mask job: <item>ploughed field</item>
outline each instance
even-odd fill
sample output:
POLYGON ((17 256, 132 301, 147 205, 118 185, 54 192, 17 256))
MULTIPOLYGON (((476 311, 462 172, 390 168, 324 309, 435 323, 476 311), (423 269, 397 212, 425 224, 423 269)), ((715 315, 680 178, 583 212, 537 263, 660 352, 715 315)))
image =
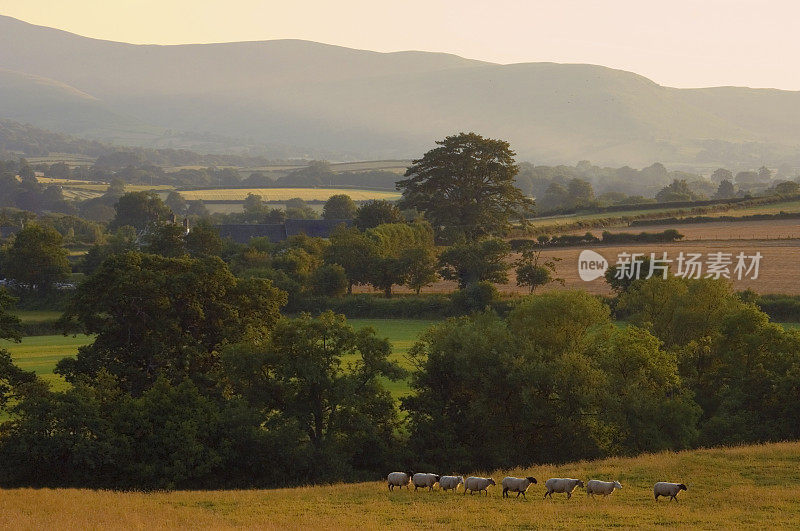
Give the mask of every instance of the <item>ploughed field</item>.
MULTIPOLYGON (((800 524, 800 442, 652 454, 629 458, 618 458, 475 474, 492 476, 499 485, 489 488, 488 496, 439 491, 389 491, 383 477, 371 482, 266 490, 161 492, 151 493, 98 491, 71 489, 22 489, 0 490, 0 527, 17 529, 110 528, 202 528, 206 529, 251 528, 431 528, 555 528, 568 529, 610 527, 633 528, 703 528, 722 529, 745 528, 797 528, 800 524), (616 480, 624 487, 607 498, 590 498, 579 488, 568 501, 563 493, 544 501, 544 481, 550 477, 616 480), (537 477, 539 483, 530 487, 526 498, 502 499, 500 482, 505 475, 537 477), (678 496, 679 503, 653 499, 653 483, 663 480, 684 483, 689 489, 678 496)), ((438 470, 439 474, 454 472, 438 470)))

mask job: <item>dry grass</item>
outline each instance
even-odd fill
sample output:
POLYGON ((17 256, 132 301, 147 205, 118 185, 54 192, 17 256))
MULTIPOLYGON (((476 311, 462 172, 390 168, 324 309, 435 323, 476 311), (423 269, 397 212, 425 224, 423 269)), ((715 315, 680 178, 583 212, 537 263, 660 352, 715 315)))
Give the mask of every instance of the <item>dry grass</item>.
POLYGON ((239 188, 235 189, 219 189, 182 191, 181 195, 187 200, 226 201, 243 201, 248 194, 260 195, 264 200, 280 201, 298 197, 304 200, 319 200, 324 201, 333 195, 346 194, 356 201, 375 199, 397 200, 400 195, 396 192, 352 189, 316 188, 260 188, 244 189, 239 188))
MULTIPOLYGON (((449 492, 388 492, 384 481, 274 490, 166 492, 148 494, 66 489, 20 489, 0 491, 0 528, 47 529, 242 528, 430 528, 588 528, 613 527, 730 529, 735 528, 797 528, 800 524, 800 442, 657 454, 509 471, 514 475, 534 475, 541 483, 530 487, 528 499, 501 499, 501 490, 491 486, 489 496, 466 496, 449 492), (625 487, 606 499, 589 499, 578 489, 570 501, 561 494, 551 501, 542 499, 544 479, 552 476, 619 480, 625 487), (690 490, 679 495, 680 503, 652 500, 652 484, 661 480, 686 482, 690 490)), ((496 472, 492 475, 498 483, 507 472, 496 472)))
POLYGON ((684 235, 684 240, 748 240, 800 238, 800 219, 782 219, 780 220, 746 221, 738 222, 714 222, 690 224, 671 224, 608 228, 570 231, 569 234, 583 234, 590 232, 600 237, 603 231, 615 233, 661 232, 668 229, 674 229, 684 235))
MULTIPOLYGON (((762 256, 758 279, 732 280, 735 290, 751 289, 759 293, 780 293, 792 295, 800 295, 800 239, 742 240, 703 240, 665 244, 627 244, 545 249, 541 252, 543 258, 557 257, 561 259, 557 264, 557 276, 565 280, 564 286, 555 283, 544 286, 543 291, 563 289, 579 289, 598 294, 611 294, 610 286, 601 278, 587 283, 579 278, 577 269, 579 253, 584 249, 592 249, 604 256, 611 266, 616 265, 618 253, 643 253, 647 256, 654 252, 659 259, 666 250, 668 259, 675 259, 681 251, 685 253, 701 253, 705 257, 708 253, 717 252, 731 253, 735 257, 740 251, 750 256, 759 251, 762 256)), ((508 271, 509 282, 496 285, 501 294, 528 294, 528 288, 517 286, 513 268, 508 271)), ((458 288, 455 282, 441 280, 423 289, 422 293, 450 293, 458 288)), ((377 292, 368 286, 356 286, 353 291, 363 293, 377 292)), ((395 285, 394 293, 411 293, 409 289, 395 285)), ((519 255, 510 255, 509 262, 517 259, 519 255)))

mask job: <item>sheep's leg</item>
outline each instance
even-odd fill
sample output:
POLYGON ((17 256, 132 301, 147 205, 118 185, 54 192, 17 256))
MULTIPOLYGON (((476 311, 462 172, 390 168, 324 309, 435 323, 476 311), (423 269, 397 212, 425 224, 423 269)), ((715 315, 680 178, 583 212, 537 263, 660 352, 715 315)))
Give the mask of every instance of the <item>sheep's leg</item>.
POLYGON ((570 491, 568 492, 567 493, 567 499, 570 499, 572 495, 572 492, 570 491))

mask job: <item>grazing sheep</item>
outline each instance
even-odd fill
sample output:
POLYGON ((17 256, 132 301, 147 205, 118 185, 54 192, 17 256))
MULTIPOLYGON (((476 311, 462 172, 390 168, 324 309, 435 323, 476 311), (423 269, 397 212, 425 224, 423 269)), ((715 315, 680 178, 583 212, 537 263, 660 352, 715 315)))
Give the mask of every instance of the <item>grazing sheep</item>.
POLYGON ((463 476, 442 476, 439 480, 440 487, 443 491, 452 490, 456 491, 458 486, 464 484, 464 480, 463 476))
POLYGON ((388 485, 389 490, 391 491, 396 487, 402 488, 404 486, 408 489, 410 489, 409 485, 411 481, 412 473, 398 472, 393 472, 388 475, 387 479, 388 485))
POLYGON ((488 492, 487 488, 491 485, 496 485, 495 481, 491 478, 473 477, 469 477, 465 480, 464 487, 465 487, 464 494, 466 494, 469 490, 471 495, 475 492, 485 491, 485 492, 488 497, 488 492))
POLYGON ((671 500, 677 501, 676 495, 677 496, 681 490, 688 490, 686 485, 681 483, 657 482, 654 486, 654 495, 656 502, 660 496, 669 496, 671 500))
POLYGON ((571 498, 573 490, 577 487, 584 487, 582 480, 569 478, 551 478, 546 481, 545 486, 548 489, 544 496, 545 498, 549 496, 552 500, 552 493, 567 493, 567 499, 571 498))
POLYGON ((593 498, 595 494, 600 494, 605 497, 611 495, 615 489, 621 489, 622 485, 616 481, 609 482, 597 480, 591 480, 587 482, 586 487, 587 495, 592 495, 593 498))
POLYGON ((415 492, 419 487, 425 488, 425 487, 429 488, 429 491, 432 491, 434 486, 439 480, 440 476, 435 474, 429 473, 417 473, 412 475, 412 481, 415 487, 415 492))
POLYGON ((505 477, 502 481, 503 492, 502 497, 509 497, 508 492, 517 492, 517 499, 521 494, 526 498, 526 491, 531 484, 537 484, 537 480, 533 477, 520 478, 514 477, 505 477))

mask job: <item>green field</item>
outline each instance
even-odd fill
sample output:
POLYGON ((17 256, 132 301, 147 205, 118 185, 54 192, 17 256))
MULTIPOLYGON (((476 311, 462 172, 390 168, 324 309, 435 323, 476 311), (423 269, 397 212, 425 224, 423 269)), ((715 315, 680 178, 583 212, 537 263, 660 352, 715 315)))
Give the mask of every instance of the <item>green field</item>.
POLYGON ((91 338, 85 335, 69 336, 53 335, 49 336, 32 336, 23 338, 22 343, 16 343, 0 339, 0 347, 9 351, 16 364, 24 370, 35 371, 41 378, 50 383, 53 390, 61 390, 67 387, 66 382, 59 376, 52 373, 56 363, 63 358, 76 355, 78 347, 90 342, 91 338))
POLYGON ((10 312, 12 314, 16 316, 24 323, 37 323, 45 321, 53 321, 59 319, 63 313, 59 311, 45 310, 15 310, 10 312))
MULTIPOLYGON (((92 337, 84 335, 73 336, 49 335, 24 337, 21 343, 0 340, 0 348, 4 348, 10 352, 15 362, 24 370, 33 370, 50 384, 56 390, 64 389, 67 385, 59 376, 53 374, 54 365, 62 358, 76 355, 78 347, 90 342, 92 337)), ((422 331, 435 322, 426 320, 353 319, 348 321, 354 327, 358 329, 368 326, 373 327, 379 337, 389 339, 393 350, 391 357, 405 367, 410 368, 404 356, 422 331)), ((24 321, 31 322, 49 320, 60 316, 60 312, 16 312, 24 321)), ((409 392, 407 382, 403 381, 394 382, 386 381, 385 384, 395 397, 403 396, 409 392)))
MULTIPOLYGON (((475 528, 554 529, 644 528, 649 529, 775 529, 800 527, 800 442, 653 454, 494 472, 490 474, 498 484, 505 475, 534 476, 540 483, 529 488, 527 499, 503 499, 499 487, 490 487, 488 496, 468 496, 454 492, 388 491, 385 482, 377 476, 373 482, 267 490, 196 491, 143 493, 69 489, 20 489, 0 490, 0 527, 20 529, 133 529, 166 528, 221 529, 246 528, 379 529, 475 528), (543 481, 550 477, 616 479, 624 486, 608 498, 590 498, 579 488, 570 501, 561 493, 552 500, 543 500, 543 481), (653 500, 652 485, 659 480, 686 483, 688 491, 679 493, 679 503, 653 500)), ((437 470, 441 475, 453 471, 437 470)))

